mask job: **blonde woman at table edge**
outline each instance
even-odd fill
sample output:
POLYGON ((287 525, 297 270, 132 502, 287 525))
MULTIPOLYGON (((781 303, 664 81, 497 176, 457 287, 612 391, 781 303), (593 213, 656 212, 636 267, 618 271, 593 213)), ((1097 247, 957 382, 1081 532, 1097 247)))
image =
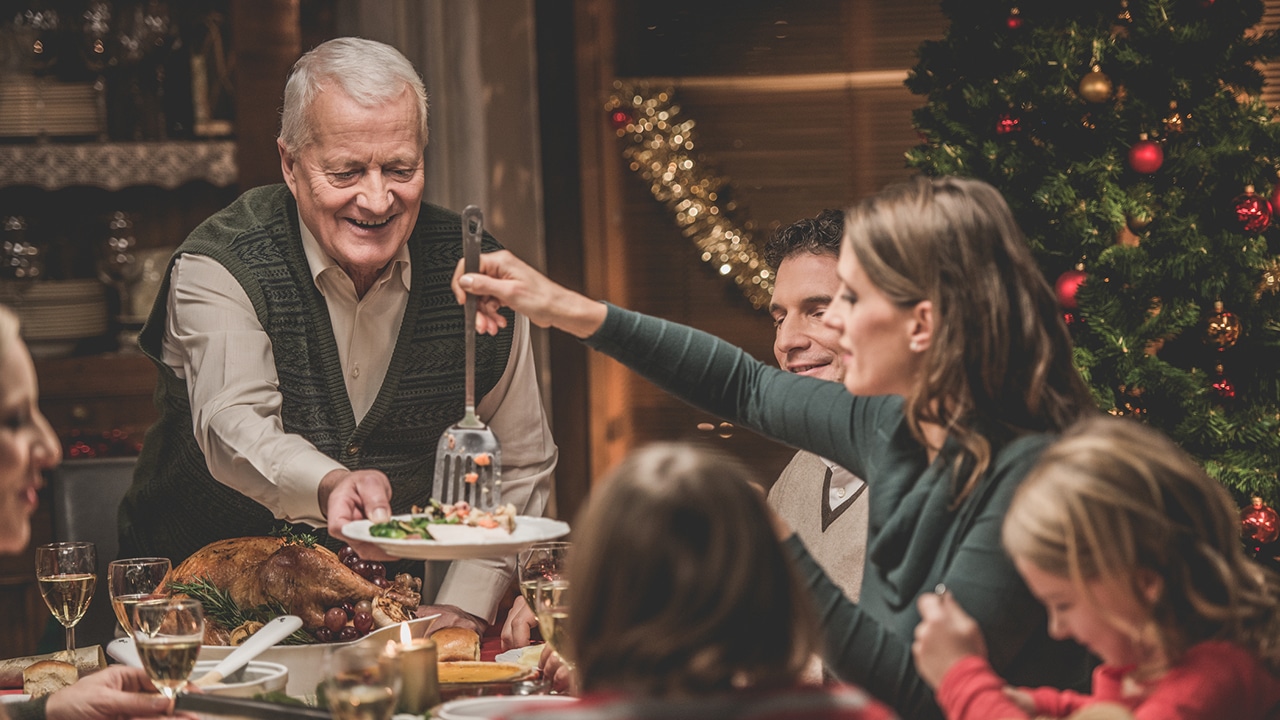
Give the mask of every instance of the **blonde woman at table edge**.
POLYGON ((568 560, 569 615, 564 653, 574 661, 582 701, 575 705, 516 714, 504 720, 552 718, 559 720, 656 720, 666 718, 769 720, 810 716, 832 720, 886 720, 894 716, 891 710, 853 686, 804 685, 801 677, 818 644, 815 612, 785 550, 769 531, 770 511, 751 471, 737 459, 711 449, 683 443, 657 443, 632 452, 599 484, 574 524, 576 538, 568 560))
POLYGON ((997 671, 1016 684, 1085 689, 1092 663, 1080 645, 1049 639, 1045 614, 1000 546, 1000 525, 1013 493, 1041 452, 1067 425, 1096 410, 1072 360, 1072 345, 1061 312, 1003 198, 992 186, 974 179, 918 177, 863 200, 848 210, 837 268, 842 292, 823 317, 840 335, 845 387, 774 368, 707 334, 590 299, 548 280, 507 251, 483 255, 479 274, 454 273, 454 291, 460 303, 468 291, 479 295, 477 329, 491 334, 505 324, 497 309, 507 305, 542 327, 558 327, 620 361, 683 400, 741 426, 836 462, 868 482, 871 497, 867 560, 858 604, 847 600, 789 531, 785 543, 819 608, 827 666, 843 680, 862 686, 907 718, 941 718, 941 712, 911 659, 911 635, 920 618, 915 599, 942 584, 976 616, 997 671))
MULTIPOLYGON (((38 491, 43 484, 42 471, 55 467, 61 460, 60 445, 48 422, 39 410, 36 373, 29 353, 19 334, 19 320, 9 308, 0 305, 0 554, 18 554, 28 545, 31 536, 30 517, 36 508, 38 491)), ((84 677, 70 686, 37 700, 0 705, 0 719, 92 720, 125 717, 161 717, 169 710, 169 701, 156 693, 144 670, 114 666, 84 677)))

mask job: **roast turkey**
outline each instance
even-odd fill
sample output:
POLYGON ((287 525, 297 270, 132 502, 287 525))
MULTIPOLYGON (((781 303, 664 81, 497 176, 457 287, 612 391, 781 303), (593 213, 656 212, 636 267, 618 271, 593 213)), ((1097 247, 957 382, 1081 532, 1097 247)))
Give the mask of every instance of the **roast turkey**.
MULTIPOLYGON (((199 550, 173 569, 168 577, 168 584, 204 582, 221 590, 241 609, 278 606, 302 619, 304 630, 312 631, 324 625, 324 616, 327 609, 364 600, 372 601, 380 611, 374 613, 379 625, 411 619, 419 601, 420 580, 402 574, 385 591, 345 566, 335 553, 320 545, 313 546, 276 537, 255 537, 228 539, 212 543, 199 550)), ((227 644, 226 636, 233 628, 218 627, 216 622, 208 622, 205 644, 227 644)))

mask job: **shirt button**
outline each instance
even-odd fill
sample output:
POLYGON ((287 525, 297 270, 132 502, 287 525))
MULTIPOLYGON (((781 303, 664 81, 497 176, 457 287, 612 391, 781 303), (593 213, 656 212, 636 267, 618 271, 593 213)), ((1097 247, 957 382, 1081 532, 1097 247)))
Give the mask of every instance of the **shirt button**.
POLYGON ((836 489, 835 492, 837 498, 842 498, 845 496, 846 492, 845 488, 841 487, 836 489))
POLYGON ((360 374, 359 366, 354 366, 351 372, 351 376, 354 378, 358 378, 360 374))
POLYGON ((352 443, 346 449, 347 454, 352 456, 356 455, 360 452, 361 448, 360 444, 352 443))

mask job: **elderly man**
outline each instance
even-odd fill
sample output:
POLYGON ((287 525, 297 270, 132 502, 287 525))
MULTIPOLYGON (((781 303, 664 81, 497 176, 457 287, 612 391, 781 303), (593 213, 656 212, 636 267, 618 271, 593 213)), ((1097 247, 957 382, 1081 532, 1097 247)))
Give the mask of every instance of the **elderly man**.
MULTIPOLYGON (((133 485, 120 508, 121 555, 162 555, 178 562, 211 541, 237 536, 263 535, 292 522, 339 542, 344 524, 365 517, 377 521, 428 501, 437 439, 463 415, 463 315, 450 293, 449 279, 462 250, 459 215, 423 202, 427 111, 425 88, 411 64, 389 45, 342 37, 320 45, 297 61, 286 86, 279 147, 284 184, 252 189, 197 228, 181 245, 139 343, 159 369, 160 420, 147 434, 133 485)), ((476 340, 478 413, 503 441, 503 496, 523 514, 542 514, 556 455, 536 384, 527 320, 519 318, 511 333, 476 340)), ((514 560, 453 562, 427 611, 445 613, 437 628, 454 625, 485 631, 511 581, 514 560)), ((384 559, 373 546, 355 546, 362 556, 384 559)), ((486 235, 485 251, 500 247, 486 235)))
MULTIPOLYGON (((821 322, 823 314, 841 288, 836 268, 843 231, 843 212, 826 209, 813 218, 802 219, 780 230, 765 246, 765 260, 777 270, 770 310, 775 326, 774 355, 782 369, 839 383, 843 370, 839 345, 840 333, 821 322)), ((850 599, 858 600, 864 564, 869 505, 864 482, 845 469, 809 452, 798 451, 768 493, 769 504, 795 529, 817 561, 850 599)))

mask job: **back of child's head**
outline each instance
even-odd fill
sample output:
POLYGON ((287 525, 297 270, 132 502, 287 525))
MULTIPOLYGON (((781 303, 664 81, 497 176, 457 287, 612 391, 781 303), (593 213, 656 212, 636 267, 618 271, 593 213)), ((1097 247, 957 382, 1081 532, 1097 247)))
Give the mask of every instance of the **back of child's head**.
POLYGON ((816 645, 816 623, 809 600, 771 527, 764 498, 745 465, 729 456, 690 444, 655 444, 632 453, 599 484, 574 526, 574 546, 570 556, 571 598, 569 655, 576 663, 583 691, 612 690, 654 696, 674 697, 726 691, 739 686, 780 686, 793 684, 816 645))
POLYGON ((1079 422, 1048 448, 1015 495, 1003 525, 1003 543, 1010 553, 1043 571, 1070 579, 1088 597, 1085 581, 1107 579, 1131 583, 1136 599, 1148 606, 1152 618, 1148 628, 1125 628, 1145 637, 1154 632, 1171 662, 1192 644, 1211 639, 1228 640, 1253 650, 1273 668, 1280 667, 1277 608, 1279 579, 1246 557, 1239 539, 1238 513, 1229 493, 1167 437, 1133 420, 1101 416, 1079 422), (1139 588, 1137 581, 1143 570, 1155 572, 1162 580, 1162 592, 1152 603, 1139 588))

